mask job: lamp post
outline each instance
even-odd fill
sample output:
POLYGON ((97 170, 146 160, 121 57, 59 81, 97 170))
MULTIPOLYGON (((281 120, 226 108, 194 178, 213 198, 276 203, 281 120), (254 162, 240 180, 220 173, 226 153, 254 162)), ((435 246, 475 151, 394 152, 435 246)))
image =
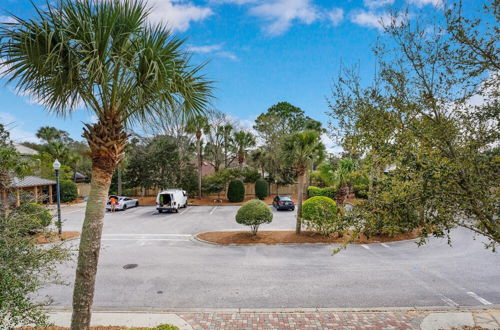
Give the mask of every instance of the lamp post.
POLYGON ((61 163, 56 159, 53 164, 53 167, 55 171, 56 181, 56 186, 57 202, 57 206, 58 220, 56 224, 58 228, 58 234, 61 235, 62 233, 61 211, 60 206, 60 192, 59 175, 59 171, 61 167, 61 163))

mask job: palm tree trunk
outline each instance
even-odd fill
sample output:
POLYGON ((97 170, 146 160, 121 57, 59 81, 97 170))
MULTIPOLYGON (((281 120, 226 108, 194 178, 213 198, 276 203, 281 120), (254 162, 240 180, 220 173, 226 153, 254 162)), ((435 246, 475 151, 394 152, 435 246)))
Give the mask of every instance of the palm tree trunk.
POLYGON ((110 185, 114 169, 94 167, 92 171, 91 188, 85 214, 79 248, 78 263, 76 273, 75 285, 73 295, 73 312, 72 316, 71 329, 89 329, 91 317, 91 309, 94 295, 95 281, 99 256, 104 213, 110 185))
POLYGON ((198 163, 198 199, 201 199, 202 197, 202 168, 201 149, 201 141, 198 137, 197 141, 197 145, 198 163))
POLYGON ((117 192, 120 197, 122 194, 122 170, 120 165, 117 169, 117 192))
POLYGON ((304 175, 305 174, 301 173, 298 178, 298 197, 297 214, 296 229, 296 233, 297 235, 301 233, 302 208, 303 196, 304 175))

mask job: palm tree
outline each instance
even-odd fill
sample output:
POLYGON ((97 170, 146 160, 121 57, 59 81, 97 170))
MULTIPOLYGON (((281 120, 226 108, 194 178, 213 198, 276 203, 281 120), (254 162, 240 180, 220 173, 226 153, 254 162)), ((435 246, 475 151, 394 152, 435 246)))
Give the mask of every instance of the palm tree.
POLYGON ((196 139, 197 151, 198 180, 198 198, 201 199, 202 195, 202 170, 203 162, 201 150, 201 139, 202 135, 207 133, 210 129, 207 117, 202 115, 198 115, 188 120, 186 127, 186 132, 191 134, 195 134, 196 139))
POLYGON ((311 130, 305 131, 293 134, 286 137, 283 146, 283 161, 294 166, 296 172, 298 177, 298 196, 297 211, 296 234, 300 234, 301 230, 301 224, 303 195, 304 179, 306 173, 312 162, 318 154, 318 150, 322 149, 322 144, 318 132, 311 130))
POLYGON ((243 167, 243 164, 245 160, 249 150, 249 148, 253 147, 256 143, 255 138, 252 133, 243 131, 239 131, 234 133, 233 137, 234 145, 236 150, 240 171, 243 167))
POLYGON ((2 65, 9 82, 15 84, 19 93, 28 93, 40 102, 51 112, 61 116, 69 115, 78 107, 85 107, 98 118, 95 124, 85 124, 83 136, 89 144, 92 167, 91 186, 81 235, 73 298, 72 329, 89 329, 92 304, 102 231, 104 212, 112 176, 117 166, 121 162, 128 136, 125 127, 153 116, 161 116, 181 103, 186 116, 202 113, 211 97, 211 84, 200 73, 201 66, 191 66, 185 52, 181 50, 183 42, 173 37, 168 29, 163 26, 154 26, 147 23, 148 11, 141 0, 61 0, 54 6, 49 4, 46 9, 37 8, 35 16, 27 20, 14 16, 14 23, 4 24, 0 31, 2 65))
POLYGON ((45 141, 48 145, 56 140, 60 139, 61 135, 60 131, 54 127, 48 126, 44 126, 39 128, 36 134, 36 137, 40 139, 45 141))
POLYGON ((351 175, 357 168, 357 162, 350 158, 341 159, 338 165, 338 169, 335 172, 335 180, 338 186, 337 197, 337 202, 343 203, 348 195, 351 193, 351 180, 350 182, 351 175))

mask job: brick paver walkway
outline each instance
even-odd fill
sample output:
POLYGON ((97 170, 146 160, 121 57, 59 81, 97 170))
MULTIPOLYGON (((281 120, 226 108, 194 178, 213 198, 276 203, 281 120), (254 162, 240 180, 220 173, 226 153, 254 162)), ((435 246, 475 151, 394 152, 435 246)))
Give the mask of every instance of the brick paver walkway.
POLYGON ((420 329, 419 325, 427 313, 411 312, 354 312, 348 313, 340 312, 311 312, 309 313, 179 313, 178 315, 181 317, 195 329, 266 329, 361 329, 366 329, 370 330, 381 329, 420 329))

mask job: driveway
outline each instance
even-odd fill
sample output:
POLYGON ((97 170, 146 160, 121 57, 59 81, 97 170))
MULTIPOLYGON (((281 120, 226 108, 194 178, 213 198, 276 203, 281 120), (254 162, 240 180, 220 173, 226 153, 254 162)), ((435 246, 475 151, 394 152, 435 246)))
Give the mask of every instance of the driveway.
MULTIPOLYGON (((332 255, 333 245, 219 246, 201 243, 192 239, 192 235, 203 231, 247 229, 235 223, 234 217, 238 207, 228 206, 194 206, 182 210, 177 214, 158 214, 153 207, 141 207, 106 215, 94 303, 95 308, 112 309, 128 309, 242 308, 343 308, 398 307, 431 306, 491 306, 500 303, 500 255, 484 249, 480 238, 474 239, 470 231, 459 229, 453 231, 453 247, 448 246, 445 239, 433 239, 426 245, 417 248, 414 240, 382 244, 354 245, 336 255, 332 255), (124 265, 138 265, 134 268, 124 269, 124 265)), ((52 284, 39 291, 41 296, 50 295, 54 300, 53 306, 71 307, 72 287, 52 284)), ((294 230, 294 212, 274 211, 274 219, 271 224, 261 226, 261 230, 294 230)), ((83 206, 64 208, 64 230, 80 230, 83 218, 83 206)), ((63 278, 70 283, 74 281, 75 260, 59 268, 63 278)), ((76 249, 79 241, 66 243, 76 249)))

